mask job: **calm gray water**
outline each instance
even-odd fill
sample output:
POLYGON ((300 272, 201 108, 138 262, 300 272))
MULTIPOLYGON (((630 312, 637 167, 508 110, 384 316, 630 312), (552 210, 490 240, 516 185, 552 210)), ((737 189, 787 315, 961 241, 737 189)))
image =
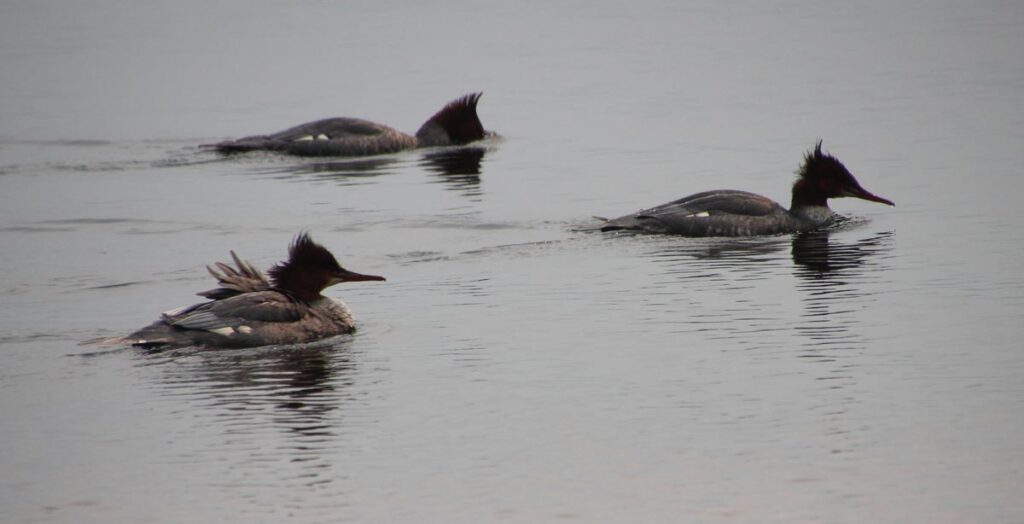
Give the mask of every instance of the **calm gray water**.
POLYGON ((1024 324, 1024 177, 1024 4, 1017 2, 649 2, 477 3, 171 2, 13 2, 0 3, 0 522, 1021 522, 1024 517, 1024 324), (235 251, 263 269, 281 259, 298 231, 308 230, 353 270, 385 275, 389 281, 331 288, 356 312, 360 333, 308 347, 146 354, 78 345, 83 340, 126 334, 212 285, 203 267, 235 251), (897 202, 897 208, 841 199, 833 207, 855 219, 839 231, 803 237, 692 239, 583 233, 573 227, 707 189, 735 187, 785 202, 800 157, 819 138, 874 192, 897 202), (322 116, 359 116, 411 131, 447 101, 479 89, 481 119, 504 137, 464 150, 421 151, 361 160, 304 160, 262 155, 223 159, 195 148, 202 142, 280 129, 322 116))

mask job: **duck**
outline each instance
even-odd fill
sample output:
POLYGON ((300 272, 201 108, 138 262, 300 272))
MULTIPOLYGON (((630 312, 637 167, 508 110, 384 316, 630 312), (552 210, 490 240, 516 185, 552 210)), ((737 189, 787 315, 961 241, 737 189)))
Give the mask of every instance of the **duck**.
POLYGON ((834 198, 851 197, 894 206, 892 201, 874 194, 863 188, 841 161, 823 150, 820 139, 813 149, 806 153, 792 188, 791 204, 789 210, 767 197, 740 190, 716 190, 701 192, 631 214, 612 219, 599 219, 604 222, 594 228, 603 231, 629 231, 697 237, 725 236, 730 237, 788 234, 822 229, 837 223, 843 218, 828 207, 828 200, 834 198))
POLYGON ((297 235, 289 246, 288 259, 270 268, 267 276, 231 251, 235 267, 219 262, 206 270, 218 281, 218 287, 197 293, 208 301, 164 312, 158 320, 124 337, 123 342, 142 349, 163 350, 194 346, 208 348, 238 348, 270 345, 307 343, 338 335, 353 333, 356 327, 352 313, 343 302, 321 295, 325 288, 343 282, 368 281, 385 281, 384 277, 353 272, 342 267, 332 253, 304 232, 297 235))
POLYGON ((485 131, 477 114, 477 105, 483 93, 471 93, 451 101, 426 121, 413 136, 385 125, 357 118, 345 117, 327 118, 306 123, 267 135, 256 135, 199 146, 225 154, 243 153, 253 151, 268 151, 306 157, 338 156, 347 157, 386 154, 417 148, 462 145, 482 139, 492 133, 485 131))

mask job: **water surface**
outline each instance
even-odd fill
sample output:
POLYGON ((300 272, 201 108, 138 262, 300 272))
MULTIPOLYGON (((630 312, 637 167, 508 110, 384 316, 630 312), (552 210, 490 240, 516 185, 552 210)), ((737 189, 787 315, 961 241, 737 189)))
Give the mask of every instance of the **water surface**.
POLYGON ((1019 493, 1024 469, 1024 359, 1019 348, 1024 307, 1024 221, 1018 211, 1024 118, 1024 9, 1013 3, 641 3, 341 5, 253 2, 245 10, 208 4, 91 5, 17 2, 0 5, 0 296, 0 471, 0 520, 7 522, 381 522, 585 521, 590 522, 1014 522, 1024 513, 1019 493), (359 333, 306 347, 160 353, 78 345, 82 340, 126 334, 211 286, 204 265, 227 259, 230 248, 263 269, 283 258, 290 239, 306 229, 352 269, 386 276, 388 281, 331 288, 358 316, 359 333), (576 227, 707 189, 735 187, 785 202, 800 156, 820 138, 872 192, 896 201, 897 208, 843 199, 833 205, 852 220, 830 233, 750 239, 692 239, 581 232, 576 227), (412 132, 447 100, 483 90, 479 111, 486 127, 503 135, 468 148, 418 151, 363 159, 299 159, 260 154, 223 158, 196 148, 207 141, 280 129, 323 116, 357 115, 412 132))

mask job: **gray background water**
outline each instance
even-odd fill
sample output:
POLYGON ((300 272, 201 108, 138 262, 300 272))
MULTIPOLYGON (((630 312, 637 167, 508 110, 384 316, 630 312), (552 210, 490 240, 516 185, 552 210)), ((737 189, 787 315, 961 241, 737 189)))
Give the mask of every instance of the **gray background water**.
POLYGON ((623 522, 1020 522, 1024 513, 1024 353, 1024 217, 1019 213, 1024 153, 1024 5, 1018 2, 525 2, 481 4, 469 2, 6 2, 0 12, 0 522, 552 521, 623 522), (307 229, 353 270, 385 275, 389 281, 331 288, 358 315, 359 334, 312 347, 145 355, 77 345, 87 339, 125 334, 212 285, 203 267, 235 250, 262 269, 283 258, 289 240, 307 229), (664 238, 580 233, 572 226, 713 188, 746 189, 784 202, 800 157, 819 137, 871 190, 898 203, 896 208, 846 199, 833 203, 855 223, 831 234, 746 240, 664 238), (202 142, 280 129, 325 116, 359 116, 411 131, 447 101, 479 89, 484 125, 504 136, 469 151, 408 153, 359 161, 304 160, 258 155, 224 160, 195 149, 202 142))

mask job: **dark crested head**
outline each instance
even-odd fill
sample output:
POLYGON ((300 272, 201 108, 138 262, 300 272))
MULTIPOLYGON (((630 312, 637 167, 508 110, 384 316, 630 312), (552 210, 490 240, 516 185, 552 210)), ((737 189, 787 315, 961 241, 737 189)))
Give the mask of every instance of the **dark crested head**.
POLYGON ((482 139, 485 135, 485 131, 477 115, 476 108, 482 93, 468 94, 449 103, 424 123, 416 133, 419 147, 451 145, 459 145, 482 139))
POLYGON ((822 188, 832 185, 836 186, 850 182, 857 183, 853 176, 841 161, 829 154, 822 151, 822 141, 819 140, 814 149, 805 153, 803 163, 797 173, 799 180, 812 180, 822 183, 822 188))
POLYGON ((317 298, 325 287, 347 281, 386 280, 381 276, 365 275, 346 270, 337 261, 330 251, 313 241, 307 233, 299 233, 290 246, 288 260, 272 267, 268 271, 273 287, 291 294, 301 299, 310 300, 317 298))
POLYGON ((798 178, 793 187, 793 207, 800 206, 826 206, 828 198, 853 197, 885 204, 892 206, 894 203, 884 198, 875 195, 862 188, 857 180, 839 160, 831 155, 822 151, 822 141, 819 140, 814 149, 805 154, 804 161, 797 173, 798 178))

